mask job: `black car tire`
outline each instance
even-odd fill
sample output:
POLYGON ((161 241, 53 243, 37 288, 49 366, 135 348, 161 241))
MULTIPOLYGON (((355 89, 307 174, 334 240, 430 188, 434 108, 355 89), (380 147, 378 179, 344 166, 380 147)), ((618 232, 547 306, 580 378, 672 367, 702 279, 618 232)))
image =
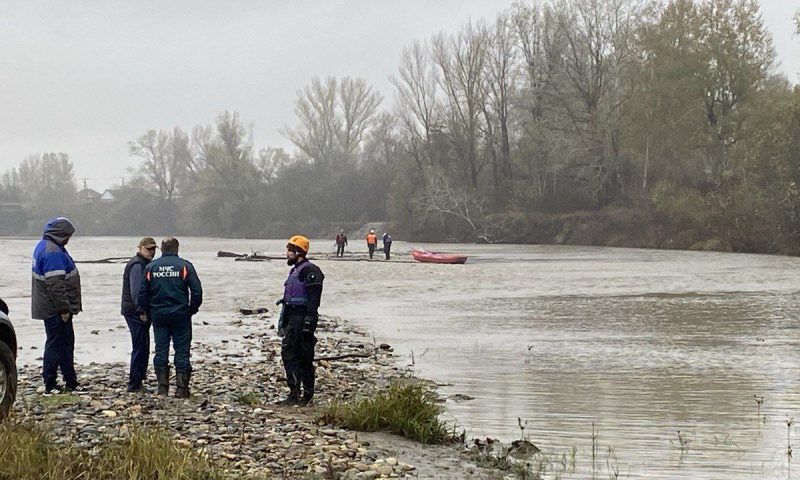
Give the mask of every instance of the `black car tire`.
POLYGON ((0 372, 5 372, 5 382, 7 387, 4 396, 0 400, 0 421, 8 415, 16 397, 17 383, 17 373, 14 354, 4 342, 0 341, 0 361, 3 367, 0 372))

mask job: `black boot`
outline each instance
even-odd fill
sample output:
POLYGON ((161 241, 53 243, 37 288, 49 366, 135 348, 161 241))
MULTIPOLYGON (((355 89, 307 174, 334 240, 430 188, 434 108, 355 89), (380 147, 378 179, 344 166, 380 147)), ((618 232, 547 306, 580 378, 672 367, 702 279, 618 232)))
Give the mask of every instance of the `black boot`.
POLYGON ((156 376, 158 384, 158 394, 164 396, 168 395, 169 389, 170 370, 167 366, 164 370, 156 370, 156 376))
POLYGON ((301 406, 305 406, 309 405, 312 401, 313 395, 313 393, 309 393, 305 392, 299 402, 300 407, 301 406))
POLYGON ((175 398, 181 398, 188 399, 190 396, 190 391, 189 387, 191 374, 188 372, 176 372, 176 391, 175 398))
POLYGON ((281 400, 276 402, 277 405, 287 405, 285 406, 294 405, 298 405, 300 402, 299 389, 291 388, 289 395, 285 398, 281 400))

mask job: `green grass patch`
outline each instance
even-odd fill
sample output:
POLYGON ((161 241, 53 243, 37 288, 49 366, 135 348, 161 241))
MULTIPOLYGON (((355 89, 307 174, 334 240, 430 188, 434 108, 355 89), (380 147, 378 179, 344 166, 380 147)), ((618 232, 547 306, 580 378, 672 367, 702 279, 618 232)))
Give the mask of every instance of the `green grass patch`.
POLYGON ((251 406, 258 406, 264 404, 260 395, 254 392, 246 392, 248 393, 239 394, 234 397, 237 402, 244 405, 251 406))
POLYGON ((134 429, 128 438, 121 442, 107 442, 92 452, 72 446, 55 444, 47 433, 32 423, 24 423, 11 418, 0 424, 0 480, 63 480, 86 479, 108 480, 125 479, 147 480, 156 479, 205 480, 220 480, 231 478, 191 450, 177 445, 168 434, 161 430, 141 428, 134 429))
POLYGON ((452 442, 456 434, 439 417, 443 410, 436 402, 432 394, 423 385, 404 385, 397 383, 391 386, 387 392, 352 402, 335 402, 328 406, 318 418, 320 422, 335 425, 352 430, 373 432, 378 431, 387 431, 426 444, 438 444, 452 442))

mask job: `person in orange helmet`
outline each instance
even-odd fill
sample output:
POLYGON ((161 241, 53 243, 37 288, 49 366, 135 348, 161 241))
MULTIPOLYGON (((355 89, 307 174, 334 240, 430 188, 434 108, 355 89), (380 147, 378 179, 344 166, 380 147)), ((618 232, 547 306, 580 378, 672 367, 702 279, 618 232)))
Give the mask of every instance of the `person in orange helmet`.
POLYGON ((366 238, 369 254, 369 258, 372 259, 377 246, 378 238, 376 234, 374 229, 370 229, 370 230, 366 238))
POLYGON ((314 351, 317 340, 314 335, 318 324, 318 312, 323 286, 324 275, 320 269, 306 258, 310 245, 307 237, 296 235, 289 239, 286 248, 287 265, 293 266, 284 285, 284 296, 278 303, 283 305, 278 325, 278 333, 282 338, 281 355, 290 392, 288 396, 278 403, 285 405, 308 405, 313 398, 315 385, 314 351))

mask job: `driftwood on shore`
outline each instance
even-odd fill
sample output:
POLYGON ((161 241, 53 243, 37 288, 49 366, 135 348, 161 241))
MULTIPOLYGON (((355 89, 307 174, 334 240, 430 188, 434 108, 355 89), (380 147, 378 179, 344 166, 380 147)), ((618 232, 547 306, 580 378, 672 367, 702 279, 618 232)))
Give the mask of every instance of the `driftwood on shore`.
POLYGON ((234 261, 245 261, 256 262, 278 260, 286 260, 286 256, 282 256, 272 255, 274 256, 266 255, 244 255, 246 256, 238 257, 234 258, 234 261))
POLYGON ((218 251, 217 253, 217 257, 222 258, 239 258, 246 257, 249 255, 225 251, 218 251))
POLYGON ((374 356, 374 354, 364 353, 353 353, 351 354, 345 354, 332 356, 322 357, 318 357, 313 360, 315 361, 332 361, 350 358, 369 358, 374 356))
POLYGON ((247 316, 267 313, 270 311, 265 307, 260 307, 251 309, 245 308, 239 308, 239 312, 243 315, 247 316))
MULTIPOLYGON (((370 259, 367 254, 357 253, 348 253, 347 256, 339 257, 332 253, 314 255, 308 257, 309 260, 316 261, 325 260, 343 262, 385 262, 382 251, 377 251, 374 258, 370 259)), ((269 255, 257 253, 247 254, 223 251, 218 251, 217 256, 220 258, 232 258, 236 261, 254 262, 271 261, 276 260, 281 261, 285 261, 286 257, 282 255, 269 255)), ((400 263, 417 263, 404 257, 396 257, 389 262, 400 263)))
POLYGON ((127 262, 131 257, 110 257, 108 258, 89 260, 75 260, 75 263, 96 264, 106 264, 115 263, 113 264, 127 262))

